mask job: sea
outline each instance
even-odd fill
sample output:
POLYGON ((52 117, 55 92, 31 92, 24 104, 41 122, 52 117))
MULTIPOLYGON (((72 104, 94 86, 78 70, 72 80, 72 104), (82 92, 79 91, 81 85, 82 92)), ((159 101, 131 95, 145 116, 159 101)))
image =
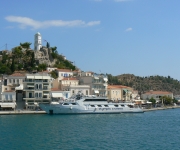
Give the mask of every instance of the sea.
POLYGON ((112 114, 97 114, 75 115, 49 115, 45 114, 25 115, 0 115, 0 149, 5 150, 67 150, 180 150, 180 109, 168 109, 164 110, 151 111, 143 113, 112 114))

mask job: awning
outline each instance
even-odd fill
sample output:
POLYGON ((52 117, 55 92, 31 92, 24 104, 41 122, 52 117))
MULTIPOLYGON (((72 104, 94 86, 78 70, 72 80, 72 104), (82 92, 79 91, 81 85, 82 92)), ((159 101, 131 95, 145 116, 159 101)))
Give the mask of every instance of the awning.
POLYGON ((27 85, 27 87, 34 87, 34 85, 27 85))
POLYGON ((63 93, 52 93, 52 97, 63 97, 62 94, 63 93))
POLYGON ((42 85, 45 86, 50 86, 48 85, 42 85))
POLYGON ((123 92, 124 90, 127 94, 128 90, 127 89, 123 89, 123 92))
POLYGON ((100 79, 98 77, 94 77, 94 79, 100 79))
POLYGON ((43 79, 51 79, 51 77, 49 76, 43 76, 43 79))
POLYGON ((98 90, 94 90, 94 93, 99 93, 99 91, 98 90))
POLYGON ((34 76, 27 76, 27 79, 34 79, 34 76))
POLYGON ((42 76, 35 76, 35 79, 42 79, 42 76))
POLYGON ((16 104, 17 103, 0 103, 0 105, 2 108, 9 107, 11 108, 15 108, 16 104))
POLYGON ((49 95, 49 93, 43 93, 43 95, 49 95))
POLYGON ((102 78, 105 79, 103 80, 107 82, 109 80, 106 78, 102 78))

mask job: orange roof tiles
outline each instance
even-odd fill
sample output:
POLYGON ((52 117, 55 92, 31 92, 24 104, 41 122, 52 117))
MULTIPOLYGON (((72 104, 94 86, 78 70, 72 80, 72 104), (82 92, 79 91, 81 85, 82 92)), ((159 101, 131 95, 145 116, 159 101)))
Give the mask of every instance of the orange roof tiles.
POLYGON ((172 92, 162 91, 150 91, 143 93, 148 95, 152 94, 172 94, 172 92))
POLYGON ((68 69, 56 69, 57 71, 66 72, 72 72, 72 70, 68 69))
POLYGON ((60 89, 56 88, 51 88, 51 91, 62 91, 60 89))
POLYGON ((79 80, 76 78, 64 78, 61 80, 79 80))
POLYGON ((130 87, 129 87, 121 85, 108 85, 108 87, 106 88, 111 89, 124 88, 132 88, 130 87))
POLYGON ((20 73, 14 73, 11 75, 9 76, 26 76, 20 73))

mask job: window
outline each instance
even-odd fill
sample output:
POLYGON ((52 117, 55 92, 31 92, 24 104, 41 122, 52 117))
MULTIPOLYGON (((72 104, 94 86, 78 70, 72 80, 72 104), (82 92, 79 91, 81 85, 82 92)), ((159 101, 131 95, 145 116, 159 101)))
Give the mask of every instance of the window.
POLYGON ((101 105, 97 105, 99 107, 103 107, 101 105))
POLYGON ((39 93, 39 98, 42 98, 42 93, 39 93))
POLYGON ((123 107, 124 107, 124 105, 120 105, 123 107))
POLYGON ((72 92, 74 95, 74 90, 72 92))
POLYGON ((91 107, 95 107, 95 105, 90 105, 91 107))
POLYGON ((13 83, 15 83, 15 79, 13 79, 13 83))
POLYGON ((108 105, 104 105, 106 107, 110 107, 108 105))
POLYGON ((9 83, 11 83, 11 79, 9 79, 9 83))
POLYGON ((35 97, 37 98, 38 97, 38 93, 35 93, 35 97))
POLYGON ((78 105, 76 103, 72 103, 72 105, 78 105))
POLYGON ((70 105, 68 103, 64 103, 63 105, 70 105))
POLYGON ((61 76, 63 76, 63 73, 61 73, 61 76))
POLYGON ((113 106, 118 107, 120 105, 115 105, 113 106))
POLYGON ((88 95, 88 90, 86 90, 86 95, 88 95))

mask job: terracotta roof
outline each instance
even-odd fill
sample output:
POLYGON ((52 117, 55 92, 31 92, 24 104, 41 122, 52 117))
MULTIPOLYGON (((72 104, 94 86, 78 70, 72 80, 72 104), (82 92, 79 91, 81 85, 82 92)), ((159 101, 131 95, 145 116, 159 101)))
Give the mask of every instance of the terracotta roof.
POLYGON ((56 69, 57 71, 66 72, 73 72, 69 69, 56 69))
POLYGON ((133 88, 121 85, 108 85, 107 89, 108 87, 108 89, 112 89, 125 88, 131 88, 131 89, 133 88))
POLYGON ((64 78, 61 80, 79 80, 76 78, 64 78))
POLYGON ((60 89, 56 88, 51 88, 51 91, 62 91, 60 89))
POLYGON ((155 94, 172 94, 172 92, 162 91, 149 91, 145 93, 143 93, 148 95, 155 94))
MULTIPOLYGON (((6 92, 16 92, 12 90, 7 90, 9 91, 3 91, 6 92)), ((3 92, 2 91, 2 93, 3 93, 3 92)))
POLYGON ((9 76, 26 76, 20 73, 15 73, 9 76))

